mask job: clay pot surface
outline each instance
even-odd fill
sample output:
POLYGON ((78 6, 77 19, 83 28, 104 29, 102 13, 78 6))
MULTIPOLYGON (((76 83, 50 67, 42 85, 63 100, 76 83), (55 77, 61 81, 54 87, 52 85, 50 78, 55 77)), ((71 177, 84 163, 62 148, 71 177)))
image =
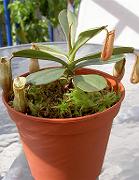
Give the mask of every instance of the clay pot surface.
POLYGON ((117 82, 119 87, 122 94, 121 99, 113 106, 102 112, 94 114, 81 117, 74 118, 56 119, 43 118, 35 117, 21 113, 16 111, 8 105, 4 97, 3 96, 3 100, 6 106, 11 119, 15 122, 18 129, 23 146, 23 148, 33 176, 37 180, 95 180, 100 174, 108 141, 114 117, 116 116, 120 108, 121 103, 125 95, 125 91, 123 85, 117 81, 114 77, 106 73, 97 70, 82 68, 84 69, 80 69, 75 73, 80 74, 99 74, 105 77, 114 88, 117 88, 117 82))

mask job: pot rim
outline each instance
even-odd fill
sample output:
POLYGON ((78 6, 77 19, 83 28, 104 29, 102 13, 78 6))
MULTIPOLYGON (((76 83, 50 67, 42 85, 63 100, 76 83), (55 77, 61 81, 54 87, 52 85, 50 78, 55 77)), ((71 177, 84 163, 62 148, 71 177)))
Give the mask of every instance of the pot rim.
POLYGON ((19 116, 25 117, 29 117, 31 121, 32 120, 47 123, 72 123, 70 122, 74 123, 75 121, 75 123, 82 120, 83 121, 87 119, 94 118, 94 119, 98 116, 100 115, 101 117, 102 114, 112 112, 110 111, 120 105, 123 100, 125 96, 125 89, 122 83, 117 81, 118 80, 115 77, 109 74, 99 70, 88 68, 82 68, 80 69, 89 70, 93 70, 93 71, 101 74, 108 77, 109 78, 114 80, 118 82, 119 88, 120 86, 121 97, 119 101, 111 107, 101 112, 99 112, 92 114, 78 117, 70 118, 45 118, 33 116, 22 113, 17 111, 9 105, 8 104, 5 97, 4 96, 3 91, 2 94, 2 99, 7 109, 8 109, 19 116))

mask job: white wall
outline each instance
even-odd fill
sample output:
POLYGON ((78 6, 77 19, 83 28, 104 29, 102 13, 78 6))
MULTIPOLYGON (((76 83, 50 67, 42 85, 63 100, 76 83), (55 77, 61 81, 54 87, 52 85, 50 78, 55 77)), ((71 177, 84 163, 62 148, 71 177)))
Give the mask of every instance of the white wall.
MULTIPOLYGON (((103 25, 109 25, 108 28, 109 30, 114 29, 116 29, 116 38, 115 45, 130 46, 132 46, 138 49, 139 49, 139 0, 81 0, 81 3, 79 13, 78 25, 77 34, 82 31, 89 28, 93 27, 97 27, 103 25)), ((99 44, 103 42, 105 37, 105 33, 101 33, 101 35, 99 35, 94 39, 93 39, 89 42, 93 43, 99 43, 99 44)))

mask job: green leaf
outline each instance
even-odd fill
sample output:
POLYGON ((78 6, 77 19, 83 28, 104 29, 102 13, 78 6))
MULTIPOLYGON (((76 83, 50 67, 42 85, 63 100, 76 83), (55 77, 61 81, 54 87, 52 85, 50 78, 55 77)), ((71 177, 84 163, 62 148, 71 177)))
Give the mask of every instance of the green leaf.
POLYGON ((60 78, 63 74, 65 70, 65 68, 49 68, 51 69, 47 69, 36 72, 29 75, 28 75, 26 79, 28 84, 31 83, 29 84, 40 85, 47 84, 56 80, 60 78))
POLYGON ((134 52, 134 48, 132 47, 117 47, 113 49, 113 53, 112 54, 114 55, 128 53, 133 53, 134 52))
POLYGON ((106 61, 103 61, 99 58, 92 59, 84 61, 80 63, 75 66, 75 70, 77 68, 85 67, 83 66, 97 65, 102 65, 106 64, 115 63, 119 61, 124 58, 125 58, 125 55, 121 54, 117 55, 112 55, 110 59, 106 61))
POLYGON ((48 53, 42 51, 29 49, 24 49, 26 50, 16 51, 18 52, 13 52, 13 57, 17 57, 32 58, 37 59, 48 60, 60 63, 61 64, 66 67, 67 65, 67 63, 60 59, 48 53))
POLYGON ((71 29, 72 25, 70 25, 69 28, 68 40, 69 52, 72 48, 71 39, 71 29))
POLYGON ((96 52, 98 53, 92 53, 83 57, 78 59, 73 62, 74 65, 80 62, 87 60, 92 60, 98 58, 100 58, 101 52, 96 52))
MULTIPOLYGON (((127 53, 133 53, 134 52, 134 48, 130 47, 117 47, 113 49, 113 53, 111 54, 115 55, 127 53)), ((82 61, 89 60, 91 60, 95 58, 100 58, 101 54, 101 52, 96 52, 98 53, 92 53, 80 58, 73 62, 74 65, 82 61)))
POLYGON ((106 26, 102 26, 102 27, 90 29, 86 31, 80 33, 76 42, 73 47, 73 48, 70 53, 70 56, 71 58, 75 56, 75 54, 79 48, 85 44, 85 43, 96 35, 104 29, 106 28, 106 26))
POLYGON ((75 42, 75 38, 77 26, 77 18, 75 14, 69 10, 67 11, 67 15, 69 27, 71 26, 71 30, 70 34, 71 38, 71 45, 73 48, 73 46, 75 42))
POLYGON ((36 46, 38 47, 40 51, 43 51, 52 55, 56 57, 61 58, 67 59, 67 55, 63 52, 60 51, 56 46, 52 45, 47 45, 37 44, 36 46))
POLYGON ((86 92, 100 91, 101 90, 105 88, 106 88, 107 84, 107 82, 105 78, 99 75, 93 74, 89 74, 87 75, 80 75, 74 76, 73 81, 75 85, 76 86, 82 90, 86 92))
POLYGON ((59 22, 64 33, 67 41, 68 43, 69 31, 69 27, 67 15, 67 10, 63 9, 65 10, 63 10, 60 12, 58 17, 59 21, 59 22))

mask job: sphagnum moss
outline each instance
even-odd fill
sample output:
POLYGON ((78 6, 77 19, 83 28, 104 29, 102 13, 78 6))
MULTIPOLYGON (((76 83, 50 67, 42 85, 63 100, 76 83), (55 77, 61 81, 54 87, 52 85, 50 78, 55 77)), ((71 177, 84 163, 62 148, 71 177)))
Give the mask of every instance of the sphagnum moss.
MULTIPOLYGON (((64 79, 62 80, 58 80, 54 82, 47 85, 39 86, 30 85, 26 87, 25 91, 27 102, 27 114, 40 117, 49 118, 66 118, 83 116, 88 114, 92 114, 103 111, 108 108, 115 104, 120 98, 120 94, 118 94, 114 91, 108 88, 97 92, 88 93, 81 90, 79 88, 75 89, 68 87, 63 88, 64 82, 66 86, 66 83, 64 79)), ((12 104, 12 100, 11 98, 10 104, 12 104)))

